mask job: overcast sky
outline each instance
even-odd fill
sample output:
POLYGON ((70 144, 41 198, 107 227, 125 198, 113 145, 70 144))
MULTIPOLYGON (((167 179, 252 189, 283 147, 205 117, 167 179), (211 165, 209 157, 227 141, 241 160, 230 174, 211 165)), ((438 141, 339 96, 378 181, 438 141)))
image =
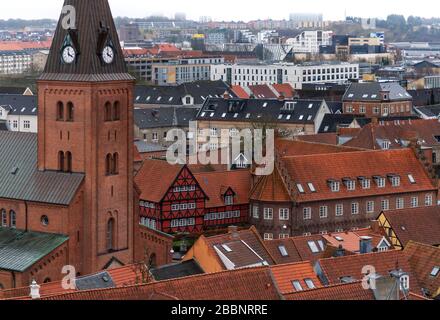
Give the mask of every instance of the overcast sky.
MULTIPOLYGON (((111 5, 114 16, 144 17, 153 14, 161 14, 172 17, 175 12, 185 12, 188 18, 198 20, 200 16, 209 16, 217 20, 242 20, 246 21, 260 18, 287 19, 289 14, 295 12, 303 13, 312 12, 323 13, 326 20, 336 20, 344 18, 344 14, 362 17, 384 17, 392 13, 407 15, 416 15, 425 17, 440 16, 440 0, 424 0, 420 3, 409 0, 109 0, 111 5)), ((1 0, 0 19, 19 18, 27 19, 46 18, 58 18, 63 0, 1 0)))

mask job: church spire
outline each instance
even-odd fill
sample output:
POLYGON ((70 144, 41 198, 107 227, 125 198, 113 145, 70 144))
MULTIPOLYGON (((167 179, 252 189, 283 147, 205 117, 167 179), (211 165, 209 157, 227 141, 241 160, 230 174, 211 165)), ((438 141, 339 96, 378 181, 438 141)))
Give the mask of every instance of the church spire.
POLYGON ((102 81, 135 80, 128 73, 122 50, 119 43, 119 39, 113 19, 108 0, 65 0, 61 15, 59 20, 46 66, 40 80, 73 81, 85 81, 89 82, 102 81))

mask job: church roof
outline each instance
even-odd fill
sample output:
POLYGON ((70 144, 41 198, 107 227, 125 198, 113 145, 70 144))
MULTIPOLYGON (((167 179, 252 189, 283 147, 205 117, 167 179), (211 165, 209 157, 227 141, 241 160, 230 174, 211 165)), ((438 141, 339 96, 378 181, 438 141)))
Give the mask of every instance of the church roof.
POLYGON ((72 28, 74 36, 70 32, 62 26, 67 14, 61 14, 56 30, 44 72, 40 77, 39 80, 62 81, 72 81, 87 82, 135 80, 128 73, 115 25, 113 19, 108 0, 65 0, 64 7, 71 6, 75 9, 76 16, 74 28, 72 28), (71 64, 62 63, 62 50, 68 35, 78 55, 77 61, 71 64), (110 40, 115 52, 115 58, 112 64, 104 64, 101 59, 98 53, 104 47, 103 43, 108 44, 110 40), (100 34, 101 27, 108 28, 108 36, 105 40, 101 41, 100 34))
POLYGON ((76 193, 84 178, 83 174, 72 173, 73 174, 50 171, 39 171, 37 167, 37 135, 32 133, 6 132, 0 131, 0 182, 0 198, 53 204, 60 205, 69 205, 76 193))

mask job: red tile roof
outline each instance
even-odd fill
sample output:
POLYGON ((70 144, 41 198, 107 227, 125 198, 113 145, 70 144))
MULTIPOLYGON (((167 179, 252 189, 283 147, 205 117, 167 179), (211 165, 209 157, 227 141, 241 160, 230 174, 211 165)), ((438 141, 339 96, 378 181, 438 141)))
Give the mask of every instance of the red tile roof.
POLYGON ((319 133, 321 134, 307 135, 301 135, 296 137, 298 140, 306 142, 319 143, 333 145, 337 145, 338 143, 338 135, 335 133, 319 133))
POLYGON ((290 196, 286 188, 277 168, 276 167, 271 175, 261 177, 260 179, 251 192, 250 197, 251 200, 255 200, 269 202, 290 202, 291 200, 290 196))
POLYGON ((275 146, 276 150, 281 157, 292 156, 310 155, 317 154, 327 154, 343 152, 349 152, 360 151, 356 148, 351 148, 326 144, 312 142, 308 142, 295 140, 277 139, 275 142, 275 146))
POLYGON ((382 195, 413 192, 432 191, 437 190, 411 149, 401 149, 399 150, 375 151, 368 151, 313 155, 297 157, 284 157, 282 161, 294 185, 299 184, 303 186, 305 193, 298 193, 295 200, 299 202, 320 201, 325 200, 362 197, 372 195, 382 195), (355 191, 348 191, 342 181, 345 177, 357 181, 355 191), (363 189, 359 186, 358 177, 367 177, 372 180, 370 189, 363 189), (390 174, 395 174, 401 177, 400 186, 392 187, 390 182, 386 177, 390 174), (340 192, 332 192, 328 184, 329 179, 340 181, 340 192), (387 179, 385 188, 379 188, 372 178, 378 175, 387 179), (307 187, 309 182, 315 186, 316 192, 311 192, 307 187), (416 183, 412 184, 408 177, 410 173, 415 179, 416 183))
POLYGON ((384 238, 391 246, 390 241, 386 238, 385 233, 383 229, 375 233, 371 228, 365 228, 354 231, 348 232, 334 233, 328 234, 323 236, 327 243, 337 248, 337 247, 342 246, 346 250, 356 253, 360 252, 360 238, 366 236, 370 237, 372 241, 372 247, 376 248, 384 238))
POLYGON ((297 263, 272 266, 270 268, 273 274, 274 279, 277 284, 279 291, 283 294, 295 291, 295 289, 293 285, 293 281, 298 281, 304 290, 309 288, 305 280, 311 280, 316 288, 323 287, 315 272, 311 263, 309 261, 297 263))
POLYGON ((180 173, 184 166, 180 165, 170 165, 166 160, 148 160, 147 158, 144 162, 139 172, 135 177, 135 182, 141 191, 140 199, 157 203, 161 201, 180 173))
POLYGON ((235 94, 238 98, 247 99, 249 98, 249 95, 241 86, 235 85, 231 87, 231 89, 235 94))
POLYGON ((322 271, 324 277, 326 278, 330 285, 341 283, 341 278, 347 277, 351 277, 356 281, 361 281, 366 274, 362 274, 364 266, 370 266, 374 267, 376 273, 382 276, 388 276, 391 271, 400 269, 409 274, 410 280, 410 290, 415 293, 422 294, 421 288, 406 256, 403 251, 391 250, 390 251, 353 255, 335 258, 320 259, 318 262, 322 271))
POLYGON ((230 188, 235 193, 234 204, 249 204, 249 195, 251 184, 251 175, 249 170, 237 170, 235 171, 220 171, 197 173, 194 176, 205 193, 209 198, 206 204, 207 208, 225 207, 224 194, 230 188))
POLYGON ((168 299, 191 300, 277 300, 282 298, 274 284, 271 272, 268 267, 258 267, 260 268, 243 269, 217 273, 201 275, 135 286, 119 288, 85 291, 70 293, 43 298, 43 300, 155 300, 157 296, 168 299))
POLYGON ((433 298, 440 294, 440 272, 437 272, 437 275, 432 275, 434 268, 440 268, 440 247, 436 247, 411 241, 405 246, 404 252, 415 275, 422 288, 426 289, 433 298))
POLYGON ((295 94, 295 92, 293 88, 290 84, 286 83, 287 84, 273 84, 272 87, 281 95, 288 99, 294 98, 295 94))
POLYGON ((362 287, 362 283, 360 282, 356 282, 345 284, 338 284, 320 288, 312 290, 308 290, 300 292, 296 292, 284 294, 285 300, 353 300, 375 300, 374 294, 372 290, 366 290, 362 287))
POLYGON ((408 209, 387 211, 383 213, 403 247, 411 240, 430 245, 440 245, 440 207, 436 206, 430 207, 412 208, 408 209))
POLYGON ((0 41, 0 51, 19 51, 29 49, 50 49, 52 41, 50 40, 48 41, 37 42, 11 41, 0 41))
POLYGON ((254 85, 252 86, 248 86, 248 87, 252 92, 256 99, 276 99, 277 97, 277 95, 266 85, 254 85))

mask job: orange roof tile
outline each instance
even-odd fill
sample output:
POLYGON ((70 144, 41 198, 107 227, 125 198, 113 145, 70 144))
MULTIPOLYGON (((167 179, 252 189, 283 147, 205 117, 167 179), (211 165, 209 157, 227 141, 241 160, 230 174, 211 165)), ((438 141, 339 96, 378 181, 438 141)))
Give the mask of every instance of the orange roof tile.
POLYGON ((399 210, 395 210, 383 212, 384 216, 388 221, 401 244, 404 246, 411 240, 430 245, 440 245, 440 207, 436 206, 428 207, 414 208, 399 210))
POLYGON ((235 94, 238 98, 247 99, 249 98, 249 94, 240 86, 236 85, 233 85, 231 88, 231 89, 235 94))
POLYGON ((356 282, 345 284, 339 284, 320 288, 312 290, 308 290, 300 292, 296 292, 284 294, 285 300, 353 300, 375 300, 374 294, 372 290, 366 290, 362 287, 362 283, 360 282, 356 282))
POLYGON ((305 280, 310 280, 316 288, 323 287, 315 272, 311 263, 309 261, 297 263, 272 266, 270 268, 273 274, 274 278, 279 290, 282 294, 291 292, 295 290, 293 285, 293 281, 298 281, 303 289, 309 289, 308 285, 305 280))
POLYGON ((225 206, 223 195, 230 187, 235 194, 234 204, 245 204, 249 203, 249 195, 251 184, 251 175, 249 170, 238 170, 234 171, 226 171, 202 172, 194 174, 194 176, 209 199, 206 204, 206 208, 213 208, 225 206))
POLYGON ((252 92, 252 94, 258 99, 276 99, 277 97, 277 95, 270 89, 268 85, 253 85, 248 87, 252 92))
POLYGON ((0 51, 19 51, 29 49, 50 49, 52 41, 50 40, 48 41, 35 42, 31 41, 27 42, 23 41, 0 41, 0 51))
POLYGON ((291 200, 290 196, 285 186, 277 168, 275 168, 274 172, 270 175, 261 177, 260 179, 253 189, 250 195, 250 199, 253 200, 271 202, 290 202, 291 200))
POLYGON ((435 297, 440 294, 440 272, 437 272, 437 275, 431 275, 435 268, 440 268, 440 248, 428 245, 410 241, 403 250, 408 259, 410 265, 422 288, 428 291, 430 296, 435 297))
POLYGON ((184 166, 180 165, 170 165, 166 160, 150 160, 148 159, 143 162, 141 169, 135 177, 135 182, 141 191, 140 199, 153 202, 160 202, 174 182, 184 166))
POLYGON ((356 148, 351 148, 326 144, 319 143, 294 140, 280 139, 275 140, 275 146, 276 150, 281 157, 292 156, 297 156, 319 154, 326 154, 344 152, 353 152, 361 150, 356 148))
POLYGON ((290 84, 286 83, 284 84, 273 84, 272 87, 281 95, 288 99, 294 98, 295 94, 295 92, 293 88, 290 84))
POLYGON ((323 273, 330 285, 341 283, 341 278, 346 277, 352 277, 353 280, 358 281, 362 280, 365 275, 362 272, 364 266, 370 266, 374 267, 376 273, 382 276, 388 276, 390 272, 397 269, 402 270, 408 274, 410 278, 410 290, 417 294, 422 294, 421 288, 404 252, 396 250, 390 250, 390 251, 353 255, 335 258, 320 259, 318 262, 323 273))
POLYGON ((298 140, 306 142, 319 143, 323 144, 336 145, 338 144, 338 135, 335 133, 319 133, 321 134, 307 135, 301 135, 296 137, 298 140))
POLYGON ((435 187, 412 150, 408 149, 398 149, 400 150, 370 151, 352 152, 291 157, 284 157, 282 160, 290 177, 294 183, 304 186, 305 193, 297 193, 295 201, 304 202, 346 198, 352 198, 373 195, 380 195, 427 191, 436 191, 435 187), (348 191, 341 181, 345 178, 349 178, 355 180, 359 177, 367 177, 371 179, 375 176, 380 176, 386 178, 390 174, 395 174, 401 177, 400 185, 393 188, 387 178, 386 188, 379 188, 373 180, 370 189, 360 188, 358 182, 355 191, 348 191), (332 192, 328 184, 329 179, 340 181, 340 192, 332 192), (312 192, 306 186, 312 182, 317 192, 312 192), (412 184, 408 177, 410 173, 417 183, 412 184))

